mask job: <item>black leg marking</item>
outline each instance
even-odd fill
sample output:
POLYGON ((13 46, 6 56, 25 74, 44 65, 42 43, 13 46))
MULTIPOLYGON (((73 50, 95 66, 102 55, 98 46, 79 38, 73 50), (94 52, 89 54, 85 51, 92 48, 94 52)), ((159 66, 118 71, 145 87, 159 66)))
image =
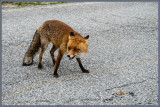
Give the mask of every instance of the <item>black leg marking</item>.
POLYGON ((83 66, 81 62, 80 58, 76 58, 77 61, 80 67, 84 74, 85 73, 89 73, 89 70, 86 70, 83 66))
POLYGON ((60 65, 61 60, 63 56, 60 51, 61 50, 59 50, 57 59, 55 63, 53 76, 57 78, 58 77, 58 73, 57 73, 59 65, 60 65))
POLYGON ((38 69, 42 69, 43 68, 41 63, 38 64, 38 69))

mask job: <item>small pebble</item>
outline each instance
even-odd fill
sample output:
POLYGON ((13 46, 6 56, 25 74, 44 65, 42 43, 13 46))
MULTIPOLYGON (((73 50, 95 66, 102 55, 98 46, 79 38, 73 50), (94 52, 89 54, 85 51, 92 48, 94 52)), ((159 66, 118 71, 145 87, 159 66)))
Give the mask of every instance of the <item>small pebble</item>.
POLYGON ((125 95, 126 93, 120 90, 121 91, 119 91, 115 94, 120 95, 125 95))

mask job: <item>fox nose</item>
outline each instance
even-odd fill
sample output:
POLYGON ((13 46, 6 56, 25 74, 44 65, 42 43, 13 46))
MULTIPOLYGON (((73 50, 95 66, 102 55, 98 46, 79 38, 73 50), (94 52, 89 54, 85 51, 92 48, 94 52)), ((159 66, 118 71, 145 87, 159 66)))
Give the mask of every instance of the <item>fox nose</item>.
POLYGON ((67 57, 70 57, 70 55, 67 55, 67 57))

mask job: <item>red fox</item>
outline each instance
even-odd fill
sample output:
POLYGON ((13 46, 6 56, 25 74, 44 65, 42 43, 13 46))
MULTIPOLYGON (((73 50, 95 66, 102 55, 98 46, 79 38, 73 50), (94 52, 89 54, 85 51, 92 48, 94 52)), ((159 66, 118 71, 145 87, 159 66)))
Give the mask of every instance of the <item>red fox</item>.
POLYGON ((85 53, 85 55, 88 51, 87 40, 88 42, 89 35, 85 36, 87 37, 82 37, 81 34, 72 29, 70 26, 60 21, 56 20, 50 20, 46 21, 37 29, 35 33, 32 41, 30 46, 25 54, 23 61, 23 66, 27 66, 33 64, 33 59, 36 53, 39 49, 41 46, 40 56, 39 54, 38 68, 41 69, 42 67, 41 60, 42 62, 42 57, 44 52, 47 47, 47 46, 51 41, 53 44, 53 46, 51 50, 50 49, 50 53, 54 66, 53 75, 54 77, 58 77, 58 75, 57 71, 60 64, 60 62, 64 54, 67 53, 67 58, 68 56, 69 60, 73 59, 75 57, 81 69, 84 73, 89 73, 89 70, 86 70, 83 66, 80 59, 79 55, 82 53, 85 53), (58 55, 56 60, 55 62, 54 53, 59 47, 59 50, 58 55))

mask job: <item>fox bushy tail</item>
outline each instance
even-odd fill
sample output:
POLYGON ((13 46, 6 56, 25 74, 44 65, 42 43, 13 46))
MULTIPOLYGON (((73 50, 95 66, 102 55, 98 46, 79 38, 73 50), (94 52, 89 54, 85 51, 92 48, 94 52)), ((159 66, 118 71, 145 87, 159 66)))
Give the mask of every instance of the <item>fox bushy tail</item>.
POLYGON ((23 66, 27 66, 33 64, 33 59, 36 53, 36 51, 37 53, 41 45, 40 38, 40 36, 37 29, 34 35, 33 39, 30 46, 25 54, 23 61, 23 66))

